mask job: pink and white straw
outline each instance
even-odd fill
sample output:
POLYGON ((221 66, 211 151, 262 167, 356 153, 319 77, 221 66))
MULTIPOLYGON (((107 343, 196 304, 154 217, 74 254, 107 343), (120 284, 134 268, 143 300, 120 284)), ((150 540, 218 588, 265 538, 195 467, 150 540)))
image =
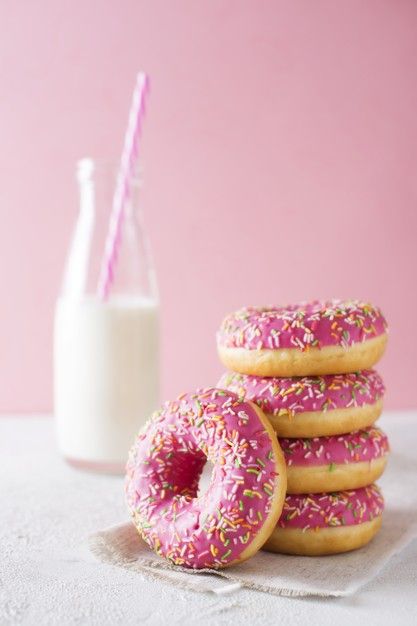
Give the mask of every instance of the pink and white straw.
POLYGON ((106 300, 113 282, 121 238, 121 232, 125 211, 125 207, 131 193, 131 181, 137 161, 142 122, 145 110, 145 102, 149 89, 149 79, 145 73, 140 72, 137 76, 124 143, 117 179, 115 192, 113 198, 112 208, 103 258, 100 271, 98 286, 98 295, 100 299, 106 300))

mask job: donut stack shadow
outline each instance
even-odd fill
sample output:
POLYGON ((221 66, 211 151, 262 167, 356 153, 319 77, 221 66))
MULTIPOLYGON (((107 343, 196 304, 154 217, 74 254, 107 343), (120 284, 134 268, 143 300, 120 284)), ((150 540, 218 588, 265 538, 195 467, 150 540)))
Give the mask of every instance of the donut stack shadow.
POLYGON ((228 369, 217 386, 237 393, 241 397, 256 403, 270 420, 275 430, 287 464, 287 493, 281 517, 263 549, 274 552, 314 556, 345 552, 362 547, 374 537, 381 527, 384 502, 380 489, 375 483, 385 470, 389 448, 388 438, 375 424, 381 413, 385 389, 381 377, 373 368, 383 354, 387 338, 386 322, 379 309, 361 301, 329 301, 312 303, 283 308, 251 308, 243 309, 227 317, 220 328, 217 339, 219 358, 228 369))

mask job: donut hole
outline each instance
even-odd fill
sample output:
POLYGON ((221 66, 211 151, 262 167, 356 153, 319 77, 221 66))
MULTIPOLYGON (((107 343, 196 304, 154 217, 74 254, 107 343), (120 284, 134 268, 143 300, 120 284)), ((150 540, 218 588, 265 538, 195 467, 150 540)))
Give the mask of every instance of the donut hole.
MULTIPOLYGON (((193 450, 183 450, 174 454, 170 459, 170 464, 165 474, 165 478, 166 484, 175 486, 174 492, 176 496, 183 497, 190 499, 197 497, 199 486, 199 482, 203 468, 206 462, 206 457, 201 452, 193 450)), ((172 497, 173 493, 168 497, 172 497)))
POLYGON ((204 465, 201 472, 199 479, 198 489, 197 496, 200 497, 204 496, 208 491, 213 479, 214 465, 208 459, 204 465))

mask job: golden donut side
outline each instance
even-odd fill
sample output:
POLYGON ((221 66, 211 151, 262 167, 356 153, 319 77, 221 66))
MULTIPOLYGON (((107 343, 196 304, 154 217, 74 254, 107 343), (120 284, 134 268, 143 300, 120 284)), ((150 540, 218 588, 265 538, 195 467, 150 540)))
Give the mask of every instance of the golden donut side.
POLYGON ((310 556, 319 556, 347 552, 364 546, 374 537, 381 527, 382 515, 369 521, 354 525, 304 530, 296 528, 282 528, 277 526, 263 548, 267 551, 288 554, 310 556))
POLYGON ((296 348, 270 349, 251 350, 243 348, 230 348, 218 345, 218 354, 221 361, 228 369, 244 374, 269 377, 313 376, 320 375, 349 373, 371 368, 383 355, 387 341, 387 333, 346 348, 339 346, 326 346, 322 348, 310 348, 304 352, 296 348))
POLYGON ((329 472, 329 466, 291 466, 287 467, 287 493, 292 494, 317 493, 351 490, 367 486, 373 483, 381 476, 385 469, 387 461, 387 456, 386 456, 369 461, 332 465, 332 470, 329 472))
POLYGON ((288 414, 276 416, 272 414, 266 413, 266 415, 272 424, 278 436, 290 438, 308 438, 320 436, 327 436, 343 434, 369 427, 378 419, 382 411, 383 405, 382 397, 373 404, 366 404, 361 406, 320 411, 299 412, 292 416, 288 414))

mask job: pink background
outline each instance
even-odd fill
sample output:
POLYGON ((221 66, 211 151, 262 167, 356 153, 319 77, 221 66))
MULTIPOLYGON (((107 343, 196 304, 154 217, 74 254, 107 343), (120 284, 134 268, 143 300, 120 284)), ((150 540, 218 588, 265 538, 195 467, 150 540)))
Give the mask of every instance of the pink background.
POLYGON ((153 87, 143 146, 146 169, 146 220, 157 266, 162 303, 163 395, 168 397, 198 385, 215 383, 221 370, 215 355, 214 333, 224 313, 245 304, 278 303, 325 296, 358 297, 377 302, 385 312, 391 327, 390 349, 380 366, 389 387, 387 407, 416 407, 415 399, 417 224, 417 36, 417 3, 410 1, 212 1, 122 1, 40 0, 3 3, 0 9, 0 208, 1 214, 0 411, 51 410, 52 402, 51 332, 54 300, 58 290, 69 236, 78 207, 73 174, 75 160, 84 155, 116 156, 120 150, 135 72, 142 67, 151 74, 153 87))

